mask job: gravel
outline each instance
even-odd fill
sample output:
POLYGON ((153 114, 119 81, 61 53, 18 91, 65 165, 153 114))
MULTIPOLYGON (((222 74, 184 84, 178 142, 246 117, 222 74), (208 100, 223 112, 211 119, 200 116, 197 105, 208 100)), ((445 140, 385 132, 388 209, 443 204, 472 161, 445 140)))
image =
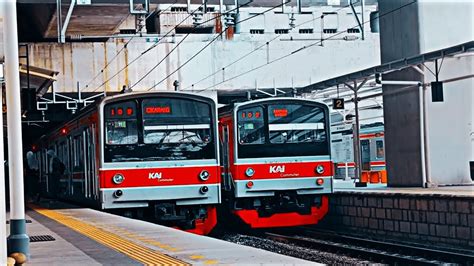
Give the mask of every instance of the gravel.
POLYGON ((339 254, 331 253, 327 252, 294 245, 260 237, 238 233, 225 232, 213 234, 213 237, 238 244, 249 246, 281 254, 324 264, 343 264, 348 265, 373 264, 372 262, 339 254))

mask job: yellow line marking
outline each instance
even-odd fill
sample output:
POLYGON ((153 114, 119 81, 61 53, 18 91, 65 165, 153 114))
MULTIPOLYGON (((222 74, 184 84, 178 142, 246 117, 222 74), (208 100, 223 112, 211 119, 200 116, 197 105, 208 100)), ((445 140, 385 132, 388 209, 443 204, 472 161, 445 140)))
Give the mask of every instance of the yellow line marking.
POLYGON ((204 261, 204 264, 207 265, 214 265, 218 263, 218 261, 216 260, 208 260, 204 261))
POLYGON ((194 260, 198 260, 206 258, 205 257, 201 255, 192 255, 191 254, 190 259, 194 260))
POLYGON ((149 248, 128 240, 116 234, 109 232, 85 222, 79 220, 67 215, 43 208, 30 205, 29 207, 35 211, 70 228, 75 231, 117 251, 122 253, 146 265, 191 265, 188 263, 183 261, 149 248))

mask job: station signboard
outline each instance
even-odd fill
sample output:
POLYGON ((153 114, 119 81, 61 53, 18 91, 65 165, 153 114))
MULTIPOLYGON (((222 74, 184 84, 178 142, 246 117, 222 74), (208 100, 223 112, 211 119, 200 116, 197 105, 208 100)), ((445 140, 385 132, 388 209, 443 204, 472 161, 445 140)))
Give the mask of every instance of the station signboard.
POLYGON ((333 101, 332 106, 334 110, 344 110, 344 99, 342 98, 334 98, 333 101))

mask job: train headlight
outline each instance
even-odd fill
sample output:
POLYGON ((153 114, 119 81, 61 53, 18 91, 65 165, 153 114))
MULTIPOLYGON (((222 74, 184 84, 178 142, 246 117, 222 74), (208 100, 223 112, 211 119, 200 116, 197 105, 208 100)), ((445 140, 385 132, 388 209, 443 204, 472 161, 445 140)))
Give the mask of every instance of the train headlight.
POLYGON ((254 169, 249 167, 249 168, 246 169, 245 174, 247 177, 252 177, 255 173, 254 169))
POLYGON ((323 165, 317 165, 316 169, 315 170, 317 174, 323 174, 325 170, 323 165))
POLYGON ((121 190, 116 190, 113 194, 114 197, 117 198, 121 197, 123 195, 123 191, 121 190))
POLYGON ((324 184, 324 179, 323 178, 319 178, 316 180, 316 184, 320 186, 324 184))
POLYGON ((210 175, 210 173, 208 171, 204 170, 200 172, 199 176, 200 180, 205 181, 207 181, 209 179, 210 175))
POLYGON ((122 183, 123 183, 124 179, 125 179, 123 175, 121 174, 115 174, 112 179, 113 183, 117 184, 118 185, 122 183))
POLYGON ((248 181, 246 185, 246 187, 250 189, 251 188, 255 185, 254 184, 252 181, 248 181))
POLYGON ((209 190, 210 189, 206 186, 202 186, 200 189, 200 193, 202 194, 206 194, 209 190))

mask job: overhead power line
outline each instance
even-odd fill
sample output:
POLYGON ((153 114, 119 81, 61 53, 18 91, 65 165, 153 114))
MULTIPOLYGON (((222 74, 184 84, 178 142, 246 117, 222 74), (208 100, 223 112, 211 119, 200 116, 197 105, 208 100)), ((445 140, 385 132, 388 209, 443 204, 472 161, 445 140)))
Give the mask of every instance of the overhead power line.
MULTIPOLYGON (((128 63, 108 79, 101 84, 96 88, 92 91, 94 92, 101 88, 103 85, 107 84, 107 83, 118 75, 129 66, 135 62, 144 55, 156 47, 157 47, 161 40, 165 39, 168 36, 178 27, 182 24, 190 17, 200 10, 200 8, 204 6, 202 3, 199 7, 190 13, 181 21, 177 24, 163 36, 160 40, 150 47, 145 50, 139 55, 130 62, 128 63)), ((212 19, 214 19, 218 18, 224 15, 226 15, 232 12, 240 7, 250 4, 254 0, 251 0, 246 3, 235 8, 220 14, 217 16, 212 19)), ((166 55, 167 58, 170 55, 166 55)))
MULTIPOLYGON (((182 64, 176 69, 169 74, 164 78, 150 88, 149 87, 148 92, 169 78, 186 65, 202 52, 214 42, 224 33, 232 26, 227 26, 226 28, 219 33, 212 39, 202 48, 196 53, 182 64)), ((292 1, 290 0, 288 1, 272 7, 260 13, 256 14, 234 23, 233 27, 234 26, 243 22, 247 21, 256 17, 262 15, 290 2, 292 1)), ((149 73, 145 74, 148 75, 149 73)))
MULTIPOLYGON (((280 61, 285 58, 289 57, 302 51, 320 44, 325 40, 329 40, 346 32, 347 31, 343 31, 332 35, 327 38, 322 39, 319 41, 299 48, 293 51, 288 54, 281 56, 275 59, 263 64, 243 72, 239 74, 224 80, 218 83, 201 90, 197 90, 198 93, 215 87, 234 79, 238 78, 252 72, 274 63, 280 61)), ((401 9, 413 4, 417 2, 417 0, 406 4, 399 7, 378 16, 371 19, 367 21, 362 24, 363 25, 372 21, 380 18, 395 12, 401 9)), ((354 26, 355 28, 358 24, 354 26)))
MULTIPOLYGON (((259 50, 268 45, 283 35, 282 33, 277 35, 271 39, 265 42, 256 48, 247 53, 230 63, 218 70, 214 72, 185 88, 183 89, 185 90, 192 87, 218 74, 231 66, 235 64, 259 50)), ((317 19, 322 19, 325 15, 321 15, 310 20, 308 20, 299 24, 295 25, 295 28, 306 24, 312 22, 319 20, 317 19)), ((338 12, 348 7, 350 7, 350 5, 346 5, 334 11, 334 12, 338 12)), ((359 0, 355 2, 352 4, 356 4, 361 1, 359 0)))
MULTIPOLYGON (((129 43, 136 37, 139 35, 135 35, 131 37, 124 45, 113 57, 113 58, 109 60, 99 72, 87 83, 83 89, 84 89, 88 88, 90 84, 101 75, 116 58, 127 48, 129 43)), ((166 11, 169 9, 179 1, 180 0, 176 0, 175 2, 168 6, 165 10, 166 11)), ((149 17, 151 15, 150 13, 149 17)))

